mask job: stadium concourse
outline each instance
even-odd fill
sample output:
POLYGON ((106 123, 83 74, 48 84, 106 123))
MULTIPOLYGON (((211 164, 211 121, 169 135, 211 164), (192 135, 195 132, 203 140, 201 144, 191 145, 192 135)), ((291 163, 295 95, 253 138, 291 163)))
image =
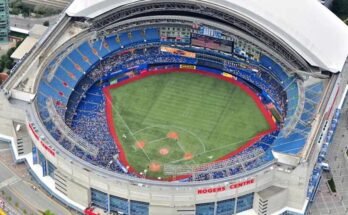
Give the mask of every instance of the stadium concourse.
POLYGON ((309 0, 295 0, 287 2, 271 1, 266 2, 229 0, 209 1, 187 0, 178 1, 102 0, 89 1, 75 0, 32 50, 12 69, 10 78, 2 85, 2 91, 10 101, 21 100, 26 111, 25 121, 31 138, 25 151, 18 145, 17 138, 7 134, 0 137, 12 142, 16 159, 26 162, 33 177, 55 198, 77 212, 88 214, 183 214, 187 215, 268 214, 305 214, 309 204, 314 198, 320 177, 327 147, 340 115, 338 104, 343 95, 341 76, 347 69, 345 65, 348 54, 348 31, 344 24, 318 2, 309 0), (288 9, 298 4, 302 5, 301 10, 292 10, 290 17, 288 9), (150 76, 158 78, 157 82, 145 82, 150 76), (179 73, 195 74, 177 79, 179 73), (163 73, 174 74, 163 79, 163 73), (327 21, 331 25, 319 25, 327 21))

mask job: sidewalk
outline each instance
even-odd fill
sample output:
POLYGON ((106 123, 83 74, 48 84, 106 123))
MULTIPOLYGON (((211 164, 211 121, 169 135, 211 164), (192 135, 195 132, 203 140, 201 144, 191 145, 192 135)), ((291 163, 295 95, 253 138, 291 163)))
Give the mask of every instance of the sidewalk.
POLYGON ((14 208, 7 202, 2 198, 0 196, 0 209, 1 209, 9 215, 20 215, 24 213, 21 213, 14 208))

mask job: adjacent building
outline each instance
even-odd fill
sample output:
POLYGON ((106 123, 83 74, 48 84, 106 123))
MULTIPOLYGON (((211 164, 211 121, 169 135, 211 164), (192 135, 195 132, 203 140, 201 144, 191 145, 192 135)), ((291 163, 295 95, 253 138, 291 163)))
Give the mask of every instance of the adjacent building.
POLYGON ((9 28, 9 13, 8 0, 0 0, 0 43, 6 43, 8 42, 9 28))

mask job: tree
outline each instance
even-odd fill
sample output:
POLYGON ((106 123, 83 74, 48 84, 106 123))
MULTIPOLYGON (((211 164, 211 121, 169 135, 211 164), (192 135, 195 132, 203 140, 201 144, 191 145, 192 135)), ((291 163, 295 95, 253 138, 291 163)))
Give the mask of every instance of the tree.
POLYGON ((23 17, 28 17, 29 16, 31 12, 31 8, 29 6, 25 5, 23 5, 22 12, 23 17))
POLYGON ((22 41, 17 41, 16 43, 16 47, 15 48, 17 49, 23 41, 21 40, 22 41))
POLYGON ((41 211, 39 212, 43 215, 56 215, 54 213, 47 209, 47 210, 43 212, 41 211))
POLYGON ((48 20, 47 20, 43 22, 43 25, 48 27, 50 23, 49 22, 48 20))
POLYGON ((10 48, 7 52, 7 56, 10 57, 14 52, 16 48, 14 47, 10 48))
POLYGON ((336 15, 342 19, 344 19, 348 18, 348 1, 346 0, 334 0, 332 6, 332 10, 336 15))

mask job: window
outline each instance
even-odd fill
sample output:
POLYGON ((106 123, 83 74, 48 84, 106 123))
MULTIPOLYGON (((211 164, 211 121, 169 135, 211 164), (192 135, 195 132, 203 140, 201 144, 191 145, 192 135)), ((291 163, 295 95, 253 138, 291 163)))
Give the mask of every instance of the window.
POLYGON ((110 196, 110 211, 115 213, 122 212, 124 214, 128 214, 129 204, 128 206, 128 201, 129 200, 114 196, 110 196))
POLYGON ((214 215, 214 213, 215 203, 205 203, 203 204, 197 204, 196 207, 196 215, 214 215))
POLYGON ((247 210, 251 209, 253 207, 253 203, 254 195, 252 192, 251 194, 249 194, 242 196, 237 199, 237 207, 236 211, 237 213, 247 210))
POLYGON ((149 203, 136 201, 131 201, 130 204, 130 214, 133 215, 148 215, 149 213, 149 203))
POLYGON ((108 210, 108 197, 106 193, 99 191, 95 189, 91 188, 91 199, 92 205, 94 205, 105 210, 108 210))
POLYGON ((234 213, 235 205, 235 199, 228 199, 230 200, 225 200, 217 202, 217 207, 216 214, 219 215, 229 215, 234 213))
POLYGON ((56 168, 51 162, 47 161, 48 167, 48 175, 52 177, 53 179, 54 177, 54 172, 56 168))

